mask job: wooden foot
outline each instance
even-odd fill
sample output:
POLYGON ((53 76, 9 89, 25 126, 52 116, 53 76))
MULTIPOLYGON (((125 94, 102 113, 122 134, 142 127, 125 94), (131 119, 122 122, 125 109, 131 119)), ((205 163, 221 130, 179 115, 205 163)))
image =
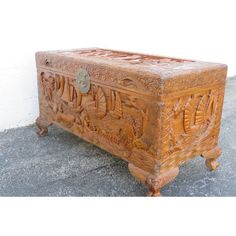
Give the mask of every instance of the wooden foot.
POLYGON ((49 122, 45 119, 41 118, 43 117, 38 117, 36 120, 36 125, 37 131, 36 131, 39 137, 43 137, 47 135, 48 133, 48 126, 52 125, 51 124, 51 122, 49 122))
POLYGON ((218 168, 220 164, 217 161, 217 160, 221 154, 222 153, 220 148, 219 147, 215 147, 214 149, 204 152, 203 152, 201 156, 205 158, 206 159, 205 163, 207 167, 211 170, 214 170, 218 168))
POLYGON ((206 166, 211 170, 214 170, 218 168, 220 164, 214 159, 207 159, 205 162, 206 166))
POLYGON ((166 172, 162 173, 158 175, 153 175, 137 167, 130 163, 129 162, 128 167, 129 169, 131 174, 138 180, 147 185, 149 189, 148 196, 161 196, 160 189, 170 182, 177 176, 179 172, 179 168, 174 168, 166 172))

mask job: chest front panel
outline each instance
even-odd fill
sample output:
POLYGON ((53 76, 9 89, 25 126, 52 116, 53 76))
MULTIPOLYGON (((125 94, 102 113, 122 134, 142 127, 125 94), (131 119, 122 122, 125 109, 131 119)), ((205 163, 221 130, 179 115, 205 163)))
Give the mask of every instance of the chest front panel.
POLYGON ((54 123, 92 143, 97 145, 114 154, 132 162, 138 162, 143 165, 147 164, 151 169, 156 158, 159 148, 159 130, 158 121, 160 114, 157 100, 136 92, 128 91, 123 91, 110 86, 92 81, 88 93, 81 93, 76 78, 62 73, 53 72, 40 69, 38 72, 39 95, 40 101, 40 112, 54 123))

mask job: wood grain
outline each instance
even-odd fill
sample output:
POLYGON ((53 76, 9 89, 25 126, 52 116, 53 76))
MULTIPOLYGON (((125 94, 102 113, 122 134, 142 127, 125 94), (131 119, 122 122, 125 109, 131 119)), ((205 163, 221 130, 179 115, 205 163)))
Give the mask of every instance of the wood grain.
POLYGON ((55 124, 129 162, 129 169, 134 176, 149 186, 149 194, 154 196, 159 195, 161 187, 173 180, 178 173, 180 166, 191 158, 201 155, 206 159, 206 165, 212 170, 219 166, 216 160, 219 156, 218 140, 223 102, 225 82, 227 67, 221 64, 201 62, 179 59, 100 49, 88 49, 82 50, 41 52, 36 53, 40 115, 36 122, 39 136, 47 135, 47 126, 55 124), (81 93, 76 78, 76 73, 81 69, 86 70, 91 79, 90 89, 87 94, 81 93))

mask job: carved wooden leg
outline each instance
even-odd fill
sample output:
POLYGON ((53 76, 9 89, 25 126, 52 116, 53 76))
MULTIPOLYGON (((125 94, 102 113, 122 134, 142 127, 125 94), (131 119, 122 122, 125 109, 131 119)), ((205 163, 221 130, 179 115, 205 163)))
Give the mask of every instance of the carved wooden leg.
POLYGON ((156 176, 157 175, 153 175, 141 169, 130 163, 129 162, 128 167, 132 175, 137 179, 148 186, 149 190, 148 195, 151 196, 158 196, 162 195, 160 193, 161 188, 163 187, 170 182, 177 176, 179 172, 179 168, 175 168, 156 176))
POLYGON ((204 152, 203 152, 201 156, 205 158, 206 159, 205 163, 207 167, 211 170, 215 170, 220 165, 217 161, 217 160, 221 154, 222 153, 220 148, 219 147, 215 147, 214 149, 204 152))
POLYGON ((48 121, 40 116, 36 119, 36 125, 37 129, 36 133, 37 131, 38 136, 43 137, 47 135, 48 133, 48 126, 52 125, 50 124, 52 123, 48 121))

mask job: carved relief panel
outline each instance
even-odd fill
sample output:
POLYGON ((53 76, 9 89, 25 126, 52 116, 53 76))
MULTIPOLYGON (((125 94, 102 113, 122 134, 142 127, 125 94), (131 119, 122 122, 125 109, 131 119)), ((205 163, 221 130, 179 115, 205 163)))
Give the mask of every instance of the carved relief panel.
POLYGON ((165 100, 165 104, 162 115, 163 124, 162 125, 163 129, 162 138, 162 168, 168 168, 181 165, 182 164, 191 157, 192 158, 196 155, 200 155, 202 150, 206 149, 210 149, 217 145, 217 141, 220 123, 220 118, 223 100, 223 88, 210 88, 208 89, 200 90, 196 93, 187 94, 183 96, 167 99, 165 100))
POLYGON ((127 92, 121 92, 103 85, 92 83, 89 91, 86 95, 81 93, 75 78, 60 74, 46 71, 39 72, 39 78, 41 98, 41 102, 43 102, 42 111, 46 116, 51 118, 53 123, 56 123, 76 134, 96 144, 103 145, 111 149, 118 150, 123 157, 128 159, 132 154, 133 151, 141 150, 146 155, 156 156, 157 150, 157 145, 156 138, 158 131, 157 121, 158 109, 154 101, 149 102, 140 96, 127 92))
POLYGON ((221 155, 221 150, 218 145, 219 130, 223 103, 225 80, 227 72, 227 65, 189 60, 101 49, 80 49, 76 50, 41 52, 36 53, 36 58, 38 74, 40 113, 36 121, 37 131, 40 137, 47 134, 49 125, 56 124, 62 128, 84 139, 129 162, 129 170, 134 176, 149 187, 149 195, 154 196, 160 195, 160 189, 175 178, 179 172, 179 166, 188 160, 200 155, 204 157, 207 167, 214 171, 219 165, 217 158, 221 155))

